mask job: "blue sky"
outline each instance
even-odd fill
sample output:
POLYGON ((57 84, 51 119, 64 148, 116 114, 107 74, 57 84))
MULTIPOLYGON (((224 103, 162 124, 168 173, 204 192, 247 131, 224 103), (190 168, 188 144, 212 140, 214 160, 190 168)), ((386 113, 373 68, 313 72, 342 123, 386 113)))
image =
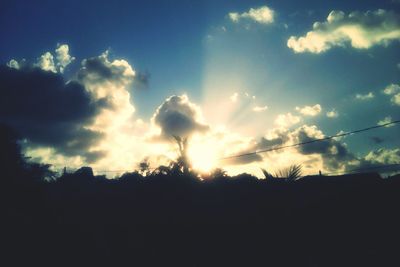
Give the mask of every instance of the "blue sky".
MULTIPOLYGON (((124 59, 138 73, 149 75, 149 83, 143 87, 127 86, 135 112, 135 119, 143 120, 151 128, 151 118, 155 116, 156 110, 169 96, 187 94, 190 103, 196 104, 204 116, 203 123, 215 128, 221 125, 234 132, 256 140, 277 127, 276 116, 289 113, 302 118, 298 124, 284 126, 292 130, 303 125, 315 125, 326 134, 334 134, 341 130, 347 131, 374 125, 388 117, 399 120, 400 106, 393 100, 397 93, 386 94, 382 91, 392 84, 397 86, 400 82, 400 38, 398 34, 400 23, 400 2, 389 0, 385 1, 173 1, 22 1, 2 1, 0 8, 0 32, 3 37, 0 43, 0 63, 5 64, 12 59, 34 62, 47 51, 53 51, 59 44, 67 44, 71 55, 76 58, 62 74, 66 80, 74 79, 82 66, 81 61, 88 58, 95 57, 108 50, 110 63, 115 59, 124 59), (348 25, 358 25, 356 32, 343 30, 337 39, 328 41, 321 47, 311 44, 312 38, 300 45, 300 38, 313 30, 325 37, 334 35, 336 29, 350 29, 348 25), (249 15, 251 9, 257 10, 264 7, 273 13, 272 21, 262 21, 249 15), (300 112, 301 107, 321 106, 317 115, 305 115, 300 112), (240 107, 225 107, 227 101, 236 93, 240 107), (357 45, 358 34, 365 33, 366 39, 357 45), (334 10, 342 11, 332 15, 333 21, 328 24, 327 17, 334 10), (326 113, 333 110, 337 113, 335 118, 327 118, 326 113), (292 36, 295 41, 293 46, 287 43, 292 36), (325 24, 313 29, 314 22, 325 24), (230 14, 236 14, 239 18, 236 22, 230 14), (256 107, 260 107, 260 112, 250 112, 256 107), (389 34, 380 39, 379 34, 389 34), (352 12, 358 12, 356 16, 351 17, 352 12), (373 96, 364 98, 371 92, 373 96)), ((349 150, 360 158, 376 149, 396 150, 399 146, 398 127, 392 127, 365 134, 357 138, 349 137, 346 143, 349 150), (385 141, 378 144, 371 141, 370 136, 382 136, 385 141)))

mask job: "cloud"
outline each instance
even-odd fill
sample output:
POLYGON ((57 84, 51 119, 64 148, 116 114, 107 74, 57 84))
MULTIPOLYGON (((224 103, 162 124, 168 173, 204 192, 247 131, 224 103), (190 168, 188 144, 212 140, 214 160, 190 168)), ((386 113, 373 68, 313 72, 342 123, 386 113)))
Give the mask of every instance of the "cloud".
POLYGON ((49 52, 46 52, 38 59, 37 66, 41 68, 42 70, 49 71, 56 73, 57 73, 56 67, 55 66, 54 59, 53 55, 49 52))
POLYGON ((262 156, 258 154, 252 153, 250 153, 254 151, 246 150, 242 150, 244 151, 238 151, 240 152, 236 154, 238 155, 245 155, 244 156, 238 157, 234 157, 226 159, 222 162, 227 165, 242 165, 249 164, 255 162, 259 162, 263 161, 263 160, 262 156), (250 154, 246 155, 243 154, 246 154, 248 153, 250 154))
POLYGON ((318 54, 337 46, 344 47, 350 44, 353 48, 360 49, 367 49, 377 45, 387 45, 393 41, 400 40, 400 16, 394 12, 380 9, 373 11, 368 11, 364 13, 359 11, 353 12, 347 15, 342 11, 331 11, 328 16, 326 22, 314 22, 313 29, 304 36, 299 37, 291 36, 287 42, 287 46, 297 53, 309 52, 318 54))
POLYGON ((234 103, 236 103, 238 99, 238 93, 236 92, 230 96, 230 100, 234 103))
POLYGON ((360 159, 352 168, 348 168, 349 170, 356 169, 364 169, 366 170, 371 169, 371 171, 378 171, 381 173, 398 173, 400 170, 400 165, 393 166, 393 164, 400 164, 400 149, 396 148, 397 149, 389 149, 379 148, 379 149, 371 151, 363 158, 360 159))
MULTIPOLYGON (((100 56, 82 60, 82 67, 79 71, 77 76, 80 81, 84 83, 89 83, 98 87, 99 84, 109 84, 111 83, 118 86, 131 84, 134 80, 136 76, 136 73, 131 66, 127 61, 122 59, 110 61, 109 59, 109 51, 106 51, 100 55, 100 56)), ((101 95, 101 92, 96 92, 101 95)))
POLYGON ((396 84, 391 84, 387 86, 383 91, 384 94, 388 95, 392 95, 397 93, 400 92, 400 85, 396 84))
POLYGON ((299 107, 294 108, 300 113, 306 116, 314 116, 318 115, 321 111, 322 110, 321 105, 317 104, 313 106, 305 106, 301 108, 299 107))
POLYGON ((261 138, 257 144, 257 150, 261 150, 270 149, 275 147, 284 145, 285 143, 289 141, 289 134, 288 130, 280 128, 275 128, 271 130, 264 136, 262 137, 261 138))
POLYGON ((0 67, 0 121, 12 127, 19 132, 20 136, 35 145, 48 146, 54 147, 57 151, 66 155, 81 155, 89 161, 99 154, 98 152, 91 152, 87 150, 101 139, 102 133, 88 129, 84 126, 92 122, 94 118, 107 103, 104 99, 94 100, 81 84, 73 81, 66 83, 60 75, 49 71, 45 71, 36 67, 26 67, 19 69, 4 67, 0 67))
POLYGON ((174 95, 166 99, 163 104, 158 107, 151 120, 153 124, 161 129, 160 136, 165 139, 169 139, 173 136, 187 137, 196 132, 205 132, 210 128, 203 121, 203 120, 200 108, 196 105, 190 102, 187 95, 178 96, 174 95))
POLYGON ((274 122, 277 126, 285 128, 287 128, 296 124, 300 122, 301 121, 301 117, 293 115, 293 114, 289 112, 290 113, 284 114, 282 114, 278 115, 274 122))
POLYGON ((66 67, 67 66, 75 60, 75 57, 72 57, 69 53, 69 46, 66 44, 60 44, 56 47, 58 48, 54 51, 56 52, 57 66, 59 68, 59 72, 62 73, 63 73, 66 67))
POLYGON ((266 106, 255 106, 253 109, 254 112, 262 112, 267 110, 268 108, 268 106, 264 105, 266 106))
POLYGON ((253 21, 262 24, 270 24, 274 22, 274 17, 275 13, 272 9, 267 6, 262 6, 258 8, 250 8, 249 11, 241 13, 241 14, 237 12, 232 12, 228 14, 229 17, 232 22, 237 23, 241 20, 244 20, 242 19, 253 21))
POLYGON ((364 101, 373 99, 375 96, 373 92, 370 92, 366 94, 356 94, 355 98, 358 100, 364 101))
POLYGON ((11 59, 6 65, 11 68, 18 69, 20 68, 20 64, 15 59, 11 59))
POLYGON ((393 149, 385 149, 381 148, 370 152, 365 156, 365 160, 366 160, 372 163, 391 164, 396 164, 400 163, 400 150, 399 148, 393 149))
POLYGON ((327 112, 326 115, 328 118, 336 118, 340 115, 339 114, 335 109, 331 109, 333 110, 327 112))
MULTIPOLYGON (((300 146, 299 145, 298 150, 301 154, 309 155, 310 154, 320 154, 323 160, 324 168, 330 171, 335 170, 339 170, 345 168, 348 162, 355 160, 356 158, 348 149, 346 145, 334 139, 331 139, 300 146)), ((295 130, 291 134, 291 138, 296 143, 300 143, 312 141, 312 140, 324 138, 325 136, 322 131, 317 128, 314 124, 313 126, 303 125, 303 126, 295 130)))
MULTIPOLYGON (((56 50, 55 48, 55 53, 56 57, 55 58, 51 52, 46 52, 38 58, 34 66, 38 67, 46 71, 50 71, 54 73, 63 73, 66 67, 76 59, 69 54, 69 46, 66 44, 58 44, 56 50)), ((30 66, 25 61, 19 62, 13 58, 7 65, 13 68, 19 68, 23 66, 30 66)))
POLYGON ((392 95, 391 102, 395 104, 396 105, 400 105, 400 85, 396 84, 389 84, 383 91, 383 93, 387 95, 392 95))
MULTIPOLYGON (((378 121, 377 125, 384 125, 392 122, 393 121, 391 116, 388 116, 383 119, 379 121, 378 121)), ((391 127, 395 125, 393 124, 385 126, 386 127, 391 127)))

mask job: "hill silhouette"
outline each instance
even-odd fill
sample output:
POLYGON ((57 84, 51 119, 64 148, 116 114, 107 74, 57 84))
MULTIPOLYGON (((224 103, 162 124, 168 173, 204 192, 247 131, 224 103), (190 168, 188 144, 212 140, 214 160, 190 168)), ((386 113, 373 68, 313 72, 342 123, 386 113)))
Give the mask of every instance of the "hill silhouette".
POLYGON ((261 180, 248 174, 229 177, 221 170, 215 171, 209 179, 203 181, 180 165, 162 166, 151 172, 138 172, 126 173, 115 179, 108 179, 104 176, 95 176, 90 167, 84 167, 72 173, 64 173, 58 178, 49 169, 49 165, 28 163, 22 154, 17 141, 17 136, 9 129, 2 126, 0 140, 0 166, 1 170, 0 189, 2 217, 1 221, 2 261, 9 262, 8 266, 44 265, 63 266, 94 266, 98 265, 125 266, 398 266, 399 217, 398 212, 400 175, 383 179, 378 173, 371 173, 337 176, 308 176, 301 179, 269 179, 261 180))

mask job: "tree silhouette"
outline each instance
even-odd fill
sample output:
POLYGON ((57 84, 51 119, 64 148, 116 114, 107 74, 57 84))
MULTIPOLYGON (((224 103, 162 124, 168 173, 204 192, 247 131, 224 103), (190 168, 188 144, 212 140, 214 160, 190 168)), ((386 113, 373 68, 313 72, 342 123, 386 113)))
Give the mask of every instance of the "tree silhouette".
POLYGON ((190 164, 188 159, 187 152, 188 138, 181 138, 180 136, 176 136, 174 135, 173 137, 175 140, 178 146, 179 150, 179 155, 177 159, 175 165, 177 165, 172 168, 175 169, 177 169, 176 168, 185 174, 189 174, 190 168, 190 164))

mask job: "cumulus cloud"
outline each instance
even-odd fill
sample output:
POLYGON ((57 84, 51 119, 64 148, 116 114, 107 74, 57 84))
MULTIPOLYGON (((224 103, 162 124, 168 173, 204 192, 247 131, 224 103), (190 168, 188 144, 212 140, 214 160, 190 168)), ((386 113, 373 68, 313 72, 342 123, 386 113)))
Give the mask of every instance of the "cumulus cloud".
POLYGON ((316 116, 320 113, 322 109, 320 104, 317 104, 313 106, 305 106, 301 108, 299 107, 294 108, 300 113, 306 116, 316 116))
POLYGON ((383 91, 383 93, 387 95, 392 95, 391 102, 396 105, 400 105, 400 85, 396 84, 389 84, 383 91))
POLYGON ((396 164, 400 163, 400 150, 399 148, 395 149, 385 149, 381 148, 370 152, 365 156, 365 160, 366 160, 372 163, 392 164, 396 164))
MULTIPOLYGON (((348 149, 346 145, 337 140, 333 139, 328 140, 320 141, 298 147, 298 151, 303 154, 307 155, 312 154, 317 154, 321 155, 325 169, 330 171, 334 170, 338 170, 346 168, 347 164, 352 161, 356 159, 356 158, 348 149)), ((291 138, 297 143, 302 143, 312 141, 312 140, 324 138, 325 136, 321 130, 317 126, 313 126, 303 125, 303 126, 295 130, 291 134, 291 138)))
POLYGON ((285 143, 289 141, 289 131, 285 129, 281 128, 275 128, 269 131, 268 131, 266 135, 260 138, 260 139, 257 144, 257 150, 261 150, 270 149, 275 147, 284 145, 285 143))
POLYGON ((107 103, 104 99, 94 100, 81 84, 74 82, 67 82, 58 74, 40 69, 35 67, 18 69, 6 67, 0 67, 0 83, 1 87, 0 94, 0 121, 16 129, 22 137, 37 145, 54 147, 61 153, 68 155, 81 155, 90 161, 99 155, 98 151, 89 153, 87 149, 101 139, 102 133, 88 129, 84 126, 92 122, 94 118, 107 103))
MULTIPOLYGON (((50 71, 56 73, 63 73, 66 67, 76 59, 69 54, 69 46, 66 44, 58 44, 56 50, 55 48, 55 53, 56 57, 55 58, 51 52, 46 52, 38 58, 37 62, 34 65, 46 71, 50 71)), ((13 59, 8 63, 11 64, 12 62, 13 66, 9 65, 10 67, 19 68, 21 64, 17 61, 13 59)))
MULTIPOLYGON (((105 51, 100 56, 82 60, 82 67, 78 73, 78 79, 84 83, 89 83, 97 86, 100 84, 106 84, 112 83, 118 85, 125 85, 129 84, 133 82, 136 74, 130 64, 125 60, 117 60, 109 61, 109 51, 105 51)), ((101 95, 101 92, 96 92, 101 95)))
POLYGON ((251 8, 246 12, 240 13, 236 12, 232 12, 228 14, 229 17, 232 22, 237 23, 241 20, 248 20, 256 22, 262 24, 270 24, 274 22, 274 17, 275 13, 272 9, 267 6, 262 6, 258 8, 251 8))
POLYGON ((314 22, 313 29, 304 36, 297 37, 291 36, 286 45, 297 53, 309 52, 312 53, 322 53, 336 46, 343 47, 349 44, 354 48, 359 49, 367 49, 377 45, 387 45, 392 42, 400 40, 400 16, 395 12, 379 9, 374 11, 360 12, 358 11, 347 14, 342 11, 331 11, 328 16, 325 22, 314 22))
POLYGON ((287 128, 299 123, 301 121, 301 117, 293 115, 293 114, 289 112, 290 113, 284 114, 282 114, 278 115, 274 122, 276 126, 277 125, 279 127, 287 128))
POLYGON ((59 72, 63 73, 66 66, 70 64, 71 62, 75 60, 75 57, 72 57, 69 53, 69 46, 66 44, 60 44, 62 45, 58 45, 57 49, 54 51, 56 52, 57 66, 59 68, 59 72))
POLYGON ((367 170, 369 169, 378 171, 382 173, 398 173, 400 170, 400 149, 396 148, 397 149, 389 149, 379 148, 379 149, 371 151, 363 158, 359 159, 356 163, 352 168, 363 169, 367 170))
MULTIPOLYGON (((148 123, 134 117, 135 108, 132 103, 131 90, 133 86, 137 85, 136 81, 142 83, 144 77, 138 77, 137 73, 127 61, 122 59, 111 60, 107 51, 99 56, 82 60, 81 68, 73 76, 73 80, 65 82, 61 74, 61 68, 65 68, 69 63, 73 61, 73 57, 68 57, 69 53, 67 46, 59 45, 57 54, 59 59, 52 57, 56 72, 44 66, 52 66, 51 61, 33 64, 29 64, 24 61, 9 63, 7 67, 2 67, 0 81, 0 93, 6 97, 0 96, 0 122, 8 124, 20 132, 20 137, 24 140, 23 145, 25 153, 33 159, 53 164, 57 166, 66 164, 70 167, 77 167, 86 164, 91 164, 95 168, 106 169, 110 166, 122 169, 129 168, 148 153, 164 153, 159 151, 154 152, 151 144, 146 144, 145 134, 150 128, 148 123)), ((48 54, 43 58, 52 58, 48 54)))
POLYGON ((50 52, 46 52, 38 59, 37 66, 41 68, 42 70, 49 71, 56 73, 57 73, 56 67, 54 62, 54 58, 52 54, 50 52))
POLYGON ((268 106, 264 105, 266 106, 255 106, 253 109, 254 112, 262 112, 267 110, 268 108, 268 106))
POLYGON ((165 139, 169 139, 173 136, 187 137, 196 132, 205 132, 210 128, 204 122, 200 108, 189 100, 189 98, 185 95, 178 96, 174 95, 166 99, 163 104, 158 107, 151 120, 153 124, 160 128, 161 131, 160 136, 165 139))
POLYGON ((364 101, 373 99, 375 96, 373 92, 370 92, 366 94, 356 94, 355 98, 358 100, 364 101))
POLYGON ((326 115, 328 118, 336 118, 340 115, 339 114, 335 109, 331 109, 333 110, 327 112, 326 115))

